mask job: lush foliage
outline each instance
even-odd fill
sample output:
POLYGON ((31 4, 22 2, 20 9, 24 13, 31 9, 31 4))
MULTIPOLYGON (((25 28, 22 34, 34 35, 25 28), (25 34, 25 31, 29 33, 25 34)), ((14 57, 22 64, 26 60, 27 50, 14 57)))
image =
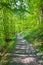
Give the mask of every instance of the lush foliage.
POLYGON ((20 35, 22 36, 30 42, 33 43, 34 46, 37 47, 39 47, 37 48, 42 50, 43 44, 43 16, 42 18, 43 14, 43 1, 41 0, 0 0, 0 52, 2 53, 8 51, 6 52, 11 51, 12 47, 13 48, 16 37, 16 33, 22 34, 20 35), (42 9, 41 7, 42 4, 42 9))

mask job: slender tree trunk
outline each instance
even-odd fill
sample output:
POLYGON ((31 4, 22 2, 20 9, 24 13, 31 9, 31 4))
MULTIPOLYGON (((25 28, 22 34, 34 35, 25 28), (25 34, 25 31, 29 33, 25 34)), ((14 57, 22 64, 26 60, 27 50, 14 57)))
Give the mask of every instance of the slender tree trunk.
POLYGON ((42 23, 43 21, 43 3, 41 6, 41 11, 42 17, 41 15, 42 19, 42 23))

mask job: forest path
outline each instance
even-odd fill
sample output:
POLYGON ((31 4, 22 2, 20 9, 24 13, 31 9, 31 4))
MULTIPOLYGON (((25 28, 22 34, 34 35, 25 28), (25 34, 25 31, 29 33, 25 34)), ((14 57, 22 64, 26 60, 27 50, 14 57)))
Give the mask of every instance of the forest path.
POLYGON ((18 35, 17 34, 17 38, 14 48, 11 58, 9 65, 41 65, 38 61, 39 58, 36 54, 36 53, 31 44, 30 44, 20 36, 18 35))

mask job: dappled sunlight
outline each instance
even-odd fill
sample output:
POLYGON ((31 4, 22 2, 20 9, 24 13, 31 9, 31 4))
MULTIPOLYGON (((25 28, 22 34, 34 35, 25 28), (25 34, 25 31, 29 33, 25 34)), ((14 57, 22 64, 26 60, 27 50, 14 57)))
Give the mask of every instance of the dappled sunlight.
POLYGON ((28 63, 33 62, 37 59, 30 57, 29 58, 21 59, 22 64, 23 63, 28 63))
POLYGON ((21 64, 26 64, 37 65, 35 64, 40 65, 42 64, 38 64, 36 60, 36 58, 32 57, 20 58, 16 58, 18 57, 14 58, 10 61, 10 63, 15 64, 15 63, 18 64, 18 63, 21 64))
POLYGON ((32 57, 27 57, 29 58, 22 58, 24 59, 20 58, 13 58, 11 62, 19 62, 24 63, 28 63, 36 61, 36 59, 32 57))

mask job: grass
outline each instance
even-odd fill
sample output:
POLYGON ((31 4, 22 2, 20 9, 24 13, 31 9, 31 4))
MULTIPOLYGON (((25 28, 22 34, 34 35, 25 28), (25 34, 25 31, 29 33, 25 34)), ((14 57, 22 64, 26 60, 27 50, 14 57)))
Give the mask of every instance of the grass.
POLYGON ((8 54, 12 54, 12 51, 14 47, 15 41, 11 41, 10 43, 9 41, 9 44, 5 50, 4 49, 4 53, 0 56, 1 59, 0 59, 2 62, 1 61, 2 65, 8 65, 10 60, 10 55, 8 54))
POLYGON ((41 36, 39 39, 39 36, 36 40, 34 35, 33 37, 32 34, 30 37, 29 35, 23 38, 25 39, 31 43, 32 43, 32 44, 36 51, 40 53, 41 52, 42 54, 43 50, 43 43, 42 39, 43 39, 41 36))
POLYGON ((11 41, 10 43, 9 41, 7 48, 4 50, 7 52, 13 51, 11 50, 15 47, 14 46, 15 41, 11 41))
POLYGON ((41 42, 35 40, 34 42, 33 40, 33 44, 32 44, 34 48, 37 52, 38 53, 42 55, 43 55, 43 47, 41 42))
POLYGON ((10 55, 9 54, 13 54, 12 53, 14 46, 16 38, 15 39, 7 43, 6 42, 7 46, 4 47, 4 51, 1 53, 0 51, 0 61, 3 61, 1 62, 2 64, 3 65, 8 65, 10 60, 10 55), (7 55, 8 54, 8 57, 7 55))

